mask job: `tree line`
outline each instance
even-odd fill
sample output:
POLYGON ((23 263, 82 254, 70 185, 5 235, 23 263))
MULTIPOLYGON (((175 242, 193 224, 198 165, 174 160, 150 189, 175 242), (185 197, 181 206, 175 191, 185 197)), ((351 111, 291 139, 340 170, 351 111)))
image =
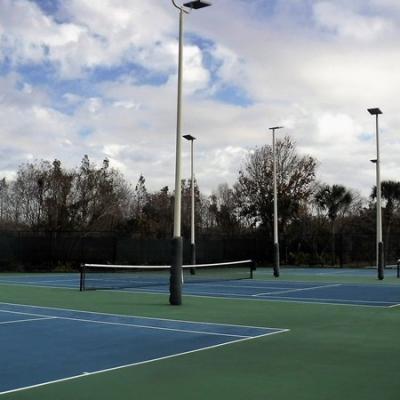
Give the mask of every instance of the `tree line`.
MULTIPOLYGON (((156 238, 163 239, 172 237, 174 193, 166 186, 157 191, 148 191, 144 175, 140 175, 135 185, 130 184, 119 170, 111 167, 106 158, 100 166, 93 163, 86 154, 78 167, 70 169, 64 167, 60 160, 31 162, 19 166, 14 180, 0 179, 0 231, 48 231, 113 232, 140 238, 156 238)), ((342 264, 359 258, 354 255, 368 244, 370 259, 374 254, 374 245, 376 205, 376 187, 371 188, 370 198, 362 198, 356 191, 339 184, 328 185, 317 180, 317 160, 311 156, 298 154, 295 143, 288 136, 276 142, 279 224, 283 261, 291 263, 342 264)), ((264 237, 266 242, 272 242, 273 228, 273 165, 271 146, 267 145, 249 151, 237 174, 236 182, 232 185, 221 183, 211 195, 204 195, 195 182, 196 233, 201 236, 264 237)), ((382 181, 384 236, 386 260, 395 257, 397 250, 396 244, 400 228, 400 182, 382 181)), ((190 223, 191 191, 189 180, 182 180, 182 232, 184 237, 190 237, 190 223)))

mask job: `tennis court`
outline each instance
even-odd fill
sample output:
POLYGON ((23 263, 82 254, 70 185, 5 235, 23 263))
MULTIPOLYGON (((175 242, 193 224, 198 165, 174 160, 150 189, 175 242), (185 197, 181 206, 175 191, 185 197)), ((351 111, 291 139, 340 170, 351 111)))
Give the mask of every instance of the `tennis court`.
MULTIPOLYGON (((235 279, 229 280, 209 279, 184 283, 184 294, 190 296, 238 299, 276 301, 322 303, 330 304, 379 307, 395 307, 400 305, 400 292, 399 287, 396 283, 378 284, 335 282, 330 282, 328 278, 340 274, 346 277, 351 276, 351 270, 337 271, 329 271, 325 270, 307 271, 316 277, 327 278, 326 281, 309 282, 301 279, 305 277, 307 270, 288 270, 289 275, 297 280, 271 279, 271 272, 262 269, 255 272, 255 279, 235 279)), ((0 278, 0 283, 62 288, 79 289, 80 279, 79 274, 32 274, 20 277, 13 275, 0 278)), ((114 273, 110 277, 103 274, 96 278, 96 283, 102 288, 121 291, 165 294, 169 293, 168 279, 158 277, 147 278, 144 282, 142 277, 135 277, 130 283, 133 287, 118 288, 119 283, 114 273), (112 285, 116 286, 112 289, 112 285)), ((364 271, 360 270, 357 275, 363 276, 367 273, 373 283, 374 270, 364 271)))
POLYGON ((2 362, 0 368, 0 395, 39 386, 150 362, 233 343, 284 332, 284 329, 276 329, 168 320, 162 319, 124 316, 40 307, 0 303, 0 325, 2 325, 2 340, 9 345, 2 350, 2 362), (24 334, 29 330, 29 338, 24 334))
POLYGON ((400 385, 391 372, 399 367, 400 352, 399 333, 400 287, 393 271, 388 270, 384 281, 377 281, 374 270, 305 269, 282 269, 280 279, 271 278, 271 269, 258 268, 253 278, 228 281, 188 282, 184 284, 184 304, 180 307, 168 306, 168 287, 166 283, 140 288, 79 291, 80 274, 74 273, 0 274, 0 350, 3 358, 0 367, 0 397, 6 399, 123 399, 131 397, 142 399, 249 399, 272 398, 280 400, 294 398, 307 400, 347 398, 356 399, 397 399, 400 385))

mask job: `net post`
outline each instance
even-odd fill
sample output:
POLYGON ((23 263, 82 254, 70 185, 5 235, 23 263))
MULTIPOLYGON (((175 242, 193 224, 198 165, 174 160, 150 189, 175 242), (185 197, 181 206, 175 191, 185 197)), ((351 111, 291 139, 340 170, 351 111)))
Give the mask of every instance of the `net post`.
POLYGON ((182 237, 174 237, 172 240, 172 259, 170 275, 170 294, 169 301, 171 305, 182 305, 182 267, 183 242, 182 237))
POLYGON ((384 255, 383 250, 384 252, 383 246, 383 242, 379 242, 378 245, 378 278, 379 280, 383 280, 384 278, 384 255))
POLYGON ((400 259, 398 259, 397 262, 397 278, 400 278, 400 259))
MULTIPOLYGON (((196 251, 195 244, 193 243, 191 243, 191 265, 195 265, 196 263, 196 251)), ((195 268, 190 268, 190 273, 191 275, 195 275, 196 273, 195 268)))
POLYGON ((279 245, 278 243, 274 243, 274 268, 273 274, 276 278, 280 276, 279 263, 280 265, 279 249, 279 245))
POLYGON ((81 264, 80 267, 80 290, 81 292, 84 291, 84 287, 85 271, 85 264, 81 264))
POLYGON ((256 266, 254 260, 252 260, 250 266, 250 279, 253 279, 254 277, 254 271, 256 270, 256 266))

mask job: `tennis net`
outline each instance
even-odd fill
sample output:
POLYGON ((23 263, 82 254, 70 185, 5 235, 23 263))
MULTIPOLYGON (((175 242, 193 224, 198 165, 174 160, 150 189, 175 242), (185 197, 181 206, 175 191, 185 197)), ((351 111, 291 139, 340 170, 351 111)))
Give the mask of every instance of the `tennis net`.
MULTIPOLYGON (((116 265, 94 264, 81 264, 80 285, 80 291, 90 290, 109 289, 140 288, 150 286, 157 286, 164 287, 169 284, 170 270, 171 266, 138 266, 116 265)), ((201 283, 217 281, 224 281, 244 279, 249 279, 253 278, 254 264, 252 260, 239 261, 209 264, 184 265, 182 268, 183 272, 183 283, 201 283)))

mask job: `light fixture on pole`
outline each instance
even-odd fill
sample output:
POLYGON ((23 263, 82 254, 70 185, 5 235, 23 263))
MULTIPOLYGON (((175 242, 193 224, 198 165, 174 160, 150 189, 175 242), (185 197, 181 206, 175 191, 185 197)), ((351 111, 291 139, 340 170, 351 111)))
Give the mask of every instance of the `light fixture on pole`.
POLYGON ((203 8, 209 6, 211 6, 211 4, 209 1, 201 0, 193 0, 195 1, 191 1, 184 4, 184 7, 191 9, 198 9, 203 8))
MULTIPOLYGON (((194 141, 196 138, 189 134, 182 136, 191 143, 191 260, 190 264, 195 266, 196 262, 196 258, 195 235, 195 198, 194 175, 194 141)), ((193 274, 195 273, 195 269, 191 267, 191 273, 193 274)))
POLYGON ((183 244, 181 234, 181 136, 182 114, 182 87, 183 65, 183 30, 184 14, 188 14, 190 10, 203 8, 211 5, 209 2, 200 0, 191 1, 179 6, 175 0, 171 0, 173 5, 179 10, 179 40, 178 65, 177 109, 176 145, 175 187, 174 212, 173 237, 172 242, 172 259, 170 273, 170 294, 169 301, 171 305, 178 305, 182 304, 182 270, 183 244))
POLYGON ((380 167, 380 161, 379 138, 379 131, 378 116, 383 112, 378 108, 371 108, 367 111, 376 117, 376 137, 377 155, 376 160, 370 160, 376 163, 376 178, 377 214, 376 220, 377 232, 376 240, 377 258, 377 275, 379 280, 384 280, 384 246, 382 236, 382 219, 381 196, 381 190, 380 167))
POLYGON ((281 126, 277 126, 275 127, 269 128, 272 132, 272 141, 273 163, 273 184, 274 206, 274 213, 273 211, 274 222, 274 269, 273 273, 274 277, 279 277, 280 273, 280 263, 279 250, 278 227, 278 211, 277 180, 276 154, 275 131, 284 128, 281 126))

